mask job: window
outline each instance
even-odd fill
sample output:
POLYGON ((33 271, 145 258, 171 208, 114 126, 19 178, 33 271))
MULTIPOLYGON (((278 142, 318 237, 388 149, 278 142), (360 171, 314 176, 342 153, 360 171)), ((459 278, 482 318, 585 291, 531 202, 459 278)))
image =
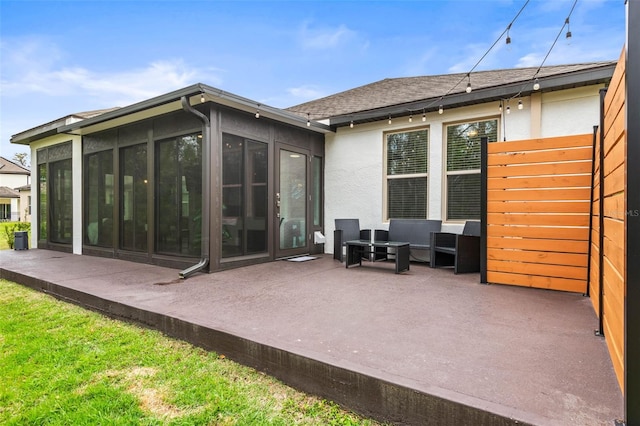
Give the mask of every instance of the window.
POLYGON ((201 252, 202 194, 202 140, 200 135, 194 134, 161 141, 157 143, 156 156, 156 222, 157 226, 156 251, 160 253, 199 256, 201 252))
POLYGON ((429 138, 428 128, 420 130, 386 134, 386 218, 427 218, 427 212, 428 144, 429 138))
POLYGON ((84 221, 85 231, 84 244, 94 246, 113 247, 113 239, 114 180, 113 169, 113 150, 85 155, 85 213, 84 221))
POLYGON ((121 248, 134 251, 147 251, 148 244, 147 239, 148 226, 147 221, 147 144, 142 144, 120 149, 120 182, 121 248))
POLYGON ((49 238, 51 242, 66 244, 72 244, 73 201, 72 196, 72 163, 71 159, 68 159, 49 163, 50 173, 50 205, 50 224, 49 228, 50 234, 49 238))
POLYGON ((267 189, 268 157, 267 144, 224 133, 223 138, 223 166, 222 247, 222 257, 230 257, 263 252, 267 252, 267 189))
POLYGON ((42 242, 47 240, 48 209, 47 196, 48 191, 47 182, 47 164, 38 164, 38 199, 39 203, 38 214, 39 233, 38 237, 42 242))
POLYGON ((322 197, 323 193, 322 188, 322 158, 314 155, 313 160, 313 198, 313 225, 317 227, 322 226, 322 197))
POLYGON ((486 137, 489 142, 497 142, 497 120, 490 120, 452 125, 447 127, 446 197, 446 220, 461 220, 480 219, 481 153, 480 139, 486 137))

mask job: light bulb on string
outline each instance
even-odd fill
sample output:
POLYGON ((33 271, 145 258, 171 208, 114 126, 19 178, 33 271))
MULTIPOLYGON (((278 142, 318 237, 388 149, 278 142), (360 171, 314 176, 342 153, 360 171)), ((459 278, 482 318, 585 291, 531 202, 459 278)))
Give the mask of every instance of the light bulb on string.
POLYGON ((350 128, 353 128, 354 127, 354 123, 352 119, 350 123, 350 128))
POLYGON ((538 78, 535 78, 533 86, 533 89, 537 91, 538 90, 540 89, 540 84, 538 78))
POLYGON ((422 121, 425 122, 426 120, 426 114, 423 108, 422 121))
POLYGON ((205 101, 204 93, 203 95, 202 93, 200 99, 201 103, 204 103, 205 101))
POLYGON ((519 99, 518 104, 518 109, 521 110, 523 109, 523 104, 521 99, 519 99))
POLYGON ((504 111, 503 110, 503 106, 502 101, 499 103, 499 107, 498 107, 500 112, 504 111))
POLYGON ((567 28, 566 37, 567 42, 569 42, 572 36, 572 34, 570 30, 570 26, 569 17, 567 17, 565 23, 567 24, 567 28))
POLYGON ((260 106, 259 104, 255 114, 255 118, 258 119, 260 118, 260 106))
POLYGON ((309 113, 306 115, 308 116, 306 125, 308 126, 306 127, 310 127, 311 125, 309 113))
POLYGON ((510 107, 511 106, 507 105, 506 110, 506 114, 510 114, 510 107))
POLYGON ((389 115, 388 122, 388 124, 392 124, 391 115, 389 115))
POLYGON ((444 108, 443 110, 443 105, 440 105, 438 111, 439 114, 443 114, 444 108))
POLYGON ((412 120, 412 113, 409 117, 409 120, 408 120, 411 124, 412 120))

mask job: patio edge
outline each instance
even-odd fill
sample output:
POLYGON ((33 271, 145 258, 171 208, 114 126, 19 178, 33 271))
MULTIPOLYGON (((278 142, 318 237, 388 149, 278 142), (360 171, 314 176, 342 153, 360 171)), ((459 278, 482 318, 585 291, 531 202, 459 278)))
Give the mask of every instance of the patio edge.
POLYGON ((551 420, 527 413, 453 392, 444 392, 451 394, 451 398, 436 395, 438 388, 430 393, 318 360, 166 315, 138 308, 9 270, 0 267, 0 279, 6 279, 52 296, 60 300, 86 308, 116 319, 123 320, 155 329, 169 336, 224 355, 231 360, 266 373, 301 391, 331 400, 345 408, 379 421, 402 425, 458 425, 463 424, 486 425, 526 425, 545 424, 551 420))

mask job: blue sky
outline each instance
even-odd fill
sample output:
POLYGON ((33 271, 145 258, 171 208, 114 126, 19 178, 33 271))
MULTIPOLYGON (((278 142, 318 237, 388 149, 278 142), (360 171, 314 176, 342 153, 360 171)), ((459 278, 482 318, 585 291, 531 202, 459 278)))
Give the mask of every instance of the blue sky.
MULTIPOLYGON (((525 4, 526 0, 298 1, 113 1, 21 1, 0 0, 0 155, 11 159, 16 152, 27 152, 26 147, 8 143, 12 135, 72 113, 127 105, 200 82, 273 106, 287 107, 387 78, 469 71, 489 48, 525 4)), ((570 20, 571 40, 567 42, 563 33, 547 60, 546 65, 618 59, 625 41, 625 0, 578 0, 570 20)), ((509 31, 512 43, 507 47, 503 37, 475 70, 482 70, 540 65, 569 14, 575 0, 530 0, 509 31)))

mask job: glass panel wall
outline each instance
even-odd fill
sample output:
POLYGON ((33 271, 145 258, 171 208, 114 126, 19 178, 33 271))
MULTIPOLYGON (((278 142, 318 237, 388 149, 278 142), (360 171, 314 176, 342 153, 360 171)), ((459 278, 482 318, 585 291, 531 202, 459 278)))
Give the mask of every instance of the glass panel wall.
POLYGON ((148 226, 147 221, 147 187, 148 183, 147 172, 147 144, 142 144, 120 149, 120 186, 121 248, 136 251, 147 251, 148 246, 147 239, 148 226))
POLYGON ((58 161, 49 163, 51 175, 50 184, 51 197, 50 198, 50 242, 68 244, 72 243, 73 202, 72 195, 72 163, 71 159, 58 161))
POLYGON ((280 154, 280 186, 279 190, 280 198, 280 240, 279 249, 284 250, 293 249, 307 246, 307 222, 307 155, 281 149, 280 154))
POLYGON ((224 133, 223 138, 223 200, 222 257, 227 257, 266 252, 267 248, 267 187, 268 159, 267 144, 224 133))
POLYGON ((323 174, 322 165, 322 157, 313 156, 313 194, 314 198, 313 203, 313 225, 317 227, 322 225, 322 202, 323 198, 322 183, 323 179, 322 178, 323 174))
POLYGON ((201 135, 189 135, 158 142, 156 152, 156 222, 157 226, 156 251, 162 253, 197 256, 201 255, 202 192, 202 140, 201 135))
POLYGON ((38 217, 39 229, 38 240, 46 241, 48 237, 47 231, 48 227, 48 200, 47 193, 48 195, 47 176, 47 164, 38 164, 38 201, 39 205, 38 210, 38 217))
POLYGON ((114 186, 113 163, 113 150, 108 150, 85 156, 85 196, 84 221, 85 231, 84 244, 94 246, 113 247, 113 232, 114 186))

